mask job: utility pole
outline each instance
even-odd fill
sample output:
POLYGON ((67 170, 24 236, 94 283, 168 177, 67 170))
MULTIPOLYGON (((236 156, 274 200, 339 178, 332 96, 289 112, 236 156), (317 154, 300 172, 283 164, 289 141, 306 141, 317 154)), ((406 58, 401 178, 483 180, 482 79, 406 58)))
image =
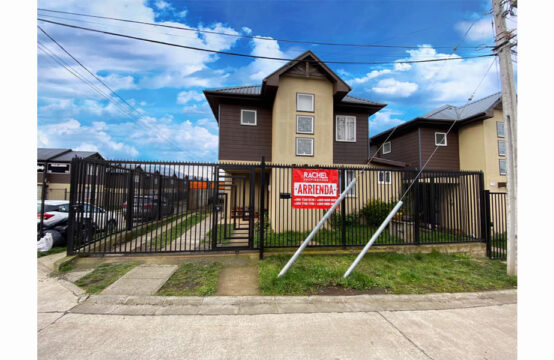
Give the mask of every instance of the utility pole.
POLYGON ((502 103, 505 128, 507 187, 507 271, 509 275, 517 275, 517 105, 514 74, 511 57, 511 49, 512 45, 510 41, 514 36, 507 29, 505 19, 508 12, 504 7, 506 0, 492 0, 496 37, 496 45, 495 49, 499 58, 502 88, 502 103))

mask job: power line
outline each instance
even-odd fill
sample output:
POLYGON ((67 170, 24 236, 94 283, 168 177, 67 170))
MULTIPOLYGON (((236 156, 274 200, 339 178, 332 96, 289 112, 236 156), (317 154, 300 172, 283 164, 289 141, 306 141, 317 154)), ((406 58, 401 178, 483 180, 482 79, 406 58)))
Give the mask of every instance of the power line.
MULTIPOLYGON (((147 22, 134 20, 103 16, 79 13, 48 9, 38 8, 39 11, 49 12, 95 18, 131 23, 144 25, 174 29, 185 31, 189 31, 212 34, 241 38, 245 38, 261 40, 269 40, 292 43, 309 44, 315 45, 332 46, 366 47, 386 48, 415 49, 420 48, 417 46, 393 45, 371 44, 334 43, 330 42, 308 41, 285 39, 264 37, 251 35, 237 34, 208 30, 204 30, 196 28, 171 25, 147 22)), ((448 46, 434 46, 434 48, 451 48, 448 46)), ((480 48, 477 46, 467 46, 466 48, 480 48)), ((485 46, 491 48, 494 46, 485 46)))
POLYGON ((495 56, 495 54, 489 54, 452 58, 427 59, 423 60, 402 60, 391 62, 365 62, 343 61, 313 61, 274 57, 253 55, 233 52, 222 51, 195 47, 183 45, 167 42, 128 35, 74 25, 52 21, 46 19, 38 18, 38 20, 44 22, 62 26, 120 37, 164 45, 192 50, 225 55, 237 56, 251 58, 271 60, 303 62, 333 64, 368 65, 390 65, 402 63, 406 64, 421 63, 459 60, 495 56))

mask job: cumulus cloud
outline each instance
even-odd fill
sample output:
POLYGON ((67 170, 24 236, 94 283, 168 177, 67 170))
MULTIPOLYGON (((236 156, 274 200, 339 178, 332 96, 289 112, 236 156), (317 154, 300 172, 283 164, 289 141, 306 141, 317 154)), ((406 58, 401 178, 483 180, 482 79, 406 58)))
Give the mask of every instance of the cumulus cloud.
POLYGON ((248 34, 246 35, 250 35, 252 32, 252 31, 249 27, 243 26, 241 29, 243 33, 248 34))
POLYGON ((168 2, 161 0, 159 0, 155 2, 155 5, 158 9, 163 10, 172 8, 171 4, 168 3, 168 2))
POLYGON ((364 77, 356 78, 349 80, 350 83, 355 84, 361 84, 366 83, 370 80, 385 74, 390 74, 392 70, 388 69, 383 69, 381 70, 374 70, 366 74, 364 77))
POLYGON ((402 113, 389 110, 381 110, 373 115, 369 120, 369 126, 370 132, 369 136, 371 137, 383 131, 396 126, 406 121, 401 119, 398 116, 404 115, 402 113))
POLYGON ((455 24, 455 28, 462 36, 466 33, 470 26, 471 28, 467 34, 465 38, 469 41, 481 41, 490 42, 494 41, 494 33, 491 22, 490 17, 485 17, 471 25, 474 22, 470 21, 462 21, 455 24))
POLYGON ((399 81, 392 78, 388 78, 379 81, 376 86, 371 90, 379 94, 390 95, 400 97, 408 97, 414 93, 418 89, 418 85, 416 83, 399 81))
POLYGON ((203 94, 199 92, 191 90, 189 91, 183 91, 178 94, 177 99, 177 103, 180 104, 186 104, 190 102, 191 101, 201 101, 205 99, 203 94))
MULTIPOLYGON (((255 59, 247 68, 250 80, 259 81, 276 70, 280 67, 287 63, 286 61, 263 59, 255 59)), ((281 58, 288 58, 289 56, 281 50, 277 41, 269 37, 268 38, 270 40, 258 39, 252 39, 251 43, 252 45, 252 50, 251 54, 257 56, 261 56, 281 58)))

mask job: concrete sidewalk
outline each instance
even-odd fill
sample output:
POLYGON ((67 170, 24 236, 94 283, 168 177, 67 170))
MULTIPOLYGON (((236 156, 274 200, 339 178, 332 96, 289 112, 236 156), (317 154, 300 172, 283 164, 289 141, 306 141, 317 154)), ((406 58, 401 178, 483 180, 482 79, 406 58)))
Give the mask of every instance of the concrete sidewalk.
POLYGON ((239 297, 172 297, 105 295, 87 296, 78 288, 64 280, 50 277, 44 265, 39 267, 38 300, 38 359, 45 359, 207 359, 428 359, 516 359, 517 338, 516 334, 517 294, 516 290, 461 294, 274 297, 247 296, 239 297))

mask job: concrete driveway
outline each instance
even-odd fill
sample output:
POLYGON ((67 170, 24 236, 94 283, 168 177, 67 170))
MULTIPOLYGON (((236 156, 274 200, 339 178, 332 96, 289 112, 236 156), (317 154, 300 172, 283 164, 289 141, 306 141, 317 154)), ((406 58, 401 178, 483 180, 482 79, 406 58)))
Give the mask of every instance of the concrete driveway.
POLYGON ((487 294, 420 296, 398 296, 301 298, 247 298, 213 297, 204 300, 151 297, 83 297, 81 292, 70 284, 47 276, 47 271, 39 266, 38 343, 38 359, 314 359, 516 359, 516 292, 512 291, 487 294), (272 312, 272 306, 256 307, 256 299, 262 303, 275 305, 278 310, 272 312), (234 315, 224 315, 233 304, 239 304, 234 315), (249 315, 239 309, 263 309, 249 315), (202 306, 213 309, 202 313, 202 306), (286 303, 296 304, 287 308, 286 303))

